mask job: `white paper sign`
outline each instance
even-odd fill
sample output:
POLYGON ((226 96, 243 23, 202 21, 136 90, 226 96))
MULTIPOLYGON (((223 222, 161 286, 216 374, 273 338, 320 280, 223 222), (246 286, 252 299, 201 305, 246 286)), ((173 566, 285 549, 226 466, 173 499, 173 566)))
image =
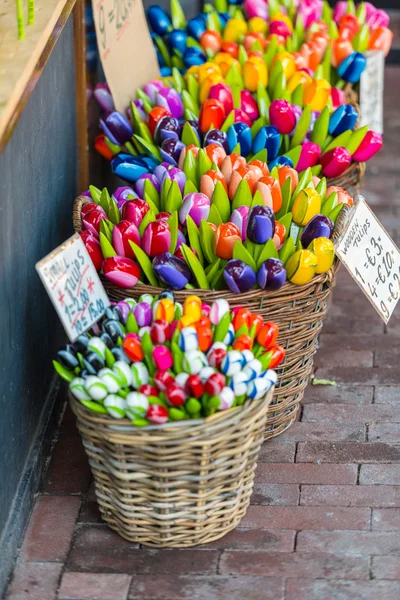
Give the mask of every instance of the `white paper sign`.
POLYGON ((36 269, 63 324, 65 330, 72 343, 82 333, 94 325, 103 315, 110 302, 80 235, 75 234, 65 242, 36 264, 36 269))
POLYGON ((386 323, 387 324, 400 297, 400 252, 367 204, 364 197, 358 196, 345 231, 336 247, 336 253, 342 262, 386 323))
POLYGON ((149 81, 160 76, 156 53, 148 29, 143 6, 141 0, 92 0, 93 14, 95 25, 98 49, 105 75, 112 94, 116 110, 124 114, 126 108, 135 97, 136 89, 145 85, 149 81))
POLYGON ((360 78, 360 127, 368 125, 370 129, 379 133, 383 134, 383 102, 384 80, 384 55, 381 50, 365 52, 367 61, 366 67, 360 78))

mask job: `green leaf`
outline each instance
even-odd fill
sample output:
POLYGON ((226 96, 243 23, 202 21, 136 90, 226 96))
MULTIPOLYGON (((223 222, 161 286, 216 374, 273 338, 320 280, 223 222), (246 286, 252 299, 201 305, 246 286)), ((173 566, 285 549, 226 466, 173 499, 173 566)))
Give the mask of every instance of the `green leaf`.
POLYGON ((321 204, 323 204, 325 200, 326 196, 327 184, 326 178, 324 177, 323 177, 318 184, 315 189, 320 194, 321 198, 321 204))
POLYGON ((144 192, 144 197, 143 199, 149 204, 150 208, 154 213, 154 214, 158 214, 159 210, 158 206, 156 206, 150 197, 145 193, 144 192))
POLYGON ((171 59, 170 54, 166 45, 162 38, 160 36, 156 36, 153 38, 153 42, 160 53, 161 54, 166 66, 171 68, 171 59))
POLYGON ((351 137, 345 145, 345 146, 352 156, 363 140, 366 135, 368 131, 368 126, 365 126, 351 133, 351 137))
POLYGON ((114 200, 110 198, 110 204, 108 212, 108 217, 110 221, 114 224, 116 224, 120 222, 120 214, 116 204, 114 200))
POLYGON ((133 313, 129 312, 126 323, 126 325, 125 325, 127 333, 138 333, 139 331, 139 327, 136 319, 133 313))
POLYGON ((186 20, 185 15, 179 0, 170 0, 170 11, 172 24, 174 29, 186 29, 186 20))
POLYGON ((110 207, 111 199, 108 191, 107 188, 103 188, 103 189, 100 196, 99 204, 103 209, 106 213, 108 218, 108 212, 110 207))
POLYGON ((257 266, 254 259, 248 251, 241 242, 236 242, 234 245, 233 254, 233 258, 240 260, 244 262, 248 265, 255 271, 257 270, 257 266))
POLYGON ((105 235, 101 232, 100 233, 100 244, 102 253, 105 259, 113 256, 117 256, 117 253, 105 235))
POLYGON ((131 118, 134 132, 138 134, 139 132, 139 127, 141 123, 143 123, 142 117, 141 116, 136 106, 133 101, 131 101, 130 106, 131 114, 131 118))
POLYGON ((278 258, 278 253, 276 249, 276 247, 272 239, 271 239, 266 242, 266 243, 262 248, 262 249, 257 261, 257 271, 265 261, 270 258, 278 258))
POLYGON ((258 249, 259 245, 252 242, 247 238, 244 243, 245 248, 246 248, 253 258, 255 257, 257 249, 258 249))
POLYGON ((158 281, 154 273, 152 266, 151 260, 147 255, 140 247, 130 240, 129 239, 129 243, 135 255, 135 257, 141 268, 144 274, 147 278, 151 286, 159 286, 158 281))
POLYGON ((312 167, 311 168, 311 172, 312 176, 319 176, 320 173, 322 169, 322 165, 318 164, 312 167))
POLYGON ((290 238, 292 238, 295 244, 297 244, 298 241, 300 236, 301 228, 296 223, 292 222, 289 234, 290 238))
POLYGON ((252 160, 259 160, 263 162, 267 162, 267 150, 264 148, 257 153, 253 155, 252 160))
POLYGON ((342 203, 337 206, 330 212, 328 216, 333 222, 335 224, 338 217, 344 205, 344 203, 342 203))
POLYGON ((193 183, 198 189, 199 185, 199 181, 197 169, 197 161, 192 151, 186 151, 186 154, 183 165, 183 170, 187 178, 188 179, 193 182, 193 183))
POLYGON ((149 179, 145 179, 144 188, 144 195, 149 197, 157 208, 159 211, 160 205, 160 195, 156 189, 153 184, 149 179))
POLYGON ((180 247, 182 251, 184 258, 190 269, 198 284, 201 289, 210 289, 207 277, 201 264, 199 260, 192 251, 186 244, 182 244, 180 247))
POLYGON ((304 105, 304 101, 303 98, 304 94, 304 90, 302 84, 298 84, 298 85, 294 90, 292 93, 292 103, 301 107, 305 106, 304 105))
POLYGON ((171 235, 171 239, 169 251, 172 255, 173 254, 175 253, 178 237, 178 213, 179 212, 175 211, 174 212, 173 211, 168 219, 168 224, 170 229, 171 235))
POLYGON ((293 148, 298 145, 301 144, 307 134, 309 127, 311 119, 311 109, 308 103, 303 109, 302 113, 296 127, 294 134, 293 134, 290 147, 293 148))
POLYGON ((314 385, 331 386, 337 386, 337 384, 336 382, 332 380, 322 379, 318 379, 313 377, 311 382, 313 386, 314 385))
POLYGON ((192 99, 193 98, 198 104, 199 94, 199 85, 196 78, 195 78, 193 74, 191 74, 187 76, 187 88, 189 93, 192 99))
POLYGON ((134 134, 133 138, 136 142, 141 150, 152 158, 157 162, 162 162, 162 158, 159 150, 157 146, 149 142, 142 137, 138 135, 134 134))
MULTIPOLYGON (((265 120, 268 125, 269 122, 269 108, 271 101, 267 91, 260 82, 257 88, 257 93, 256 98, 260 116, 265 120)), ((271 41, 270 45, 273 43, 271 41)))
POLYGON ((270 38, 270 42, 267 49, 266 53, 264 55, 264 59, 267 65, 268 69, 270 69, 271 63, 277 52, 278 44, 278 37, 275 35, 271 35, 270 38))
POLYGON ((224 122, 221 128, 221 131, 227 133, 228 130, 230 126, 234 124, 235 120, 235 114, 233 110, 232 110, 227 117, 224 122))
POLYGON ((277 221, 285 227, 286 235, 287 235, 290 229, 292 221, 292 213, 290 212, 286 214, 283 217, 277 221))
POLYGON ((59 376, 64 380, 68 382, 70 382, 75 378, 75 374, 71 371, 67 369, 57 361, 53 359, 53 366, 59 376))
POLYGON ((198 177, 201 181, 201 177, 212 168, 212 162, 206 153, 204 149, 200 149, 198 153, 197 161, 198 171, 198 177))
POLYGON ((332 211, 338 204, 338 193, 335 191, 328 196, 322 204, 321 210, 321 214, 328 216, 332 211))
POLYGON ((209 265, 209 268, 206 273, 208 281, 209 281, 210 285, 211 283, 220 269, 221 261, 222 260, 218 258, 213 264, 209 265))
POLYGON ((182 205, 182 197, 178 183, 174 180, 170 186, 167 198, 165 205, 165 210, 172 213, 179 210, 182 205))
POLYGON ((176 90, 180 93, 184 90, 186 90, 186 86, 185 81, 179 70, 177 68, 173 68, 172 73, 172 74, 174 81, 174 86, 176 90))
POLYGON ((149 210, 145 215, 142 220, 140 224, 138 229, 139 229, 140 236, 142 237, 146 228, 149 223, 156 221, 156 217, 155 213, 151 210, 149 210))
POLYGON ((169 190, 172 184, 172 180, 168 178, 166 178, 161 188, 160 205, 161 211, 166 211, 165 207, 168 195, 169 190))
POLYGON ((290 150, 286 152, 285 153, 284 155, 288 157, 292 162, 295 169, 299 161, 302 149, 302 145, 297 145, 290 150))
POLYGON ((254 121, 252 127, 251 126, 252 137, 254 141, 254 139, 260 129, 265 125, 265 121, 263 117, 259 117, 258 119, 254 121))
POLYGON ((199 138, 194 129, 188 122, 185 122, 185 124, 183 128, 181 140, 186 146, 191 145, 193 145, 197 147, 201 147, 200 146, 199 138))
POLYGON ((286 264, 287 261, 295 252, 296 251, 294 242, 292 238, 288 237, 279 252, 279 259, 284 263, 282 264, 286 264))
POLYGON ((329 108, 326 105, 316 120, 314 124, 313 130, 311 134, 311 141, 317 144, 322 148, 324 145, 328 133, 330 114, 329 108))
POLYGON ((332 140, 327 146, 323 148, 323 152, 325 153, 337 147, 346 147, 346 146, 349 142, 352 135, 352 131, 351 130, 347 130, 332 140))
POLYGON ((107 224, 107 220, 106 219, 102 219, 100 222, 100 231, 107 239, 110 243, 111 245, 112 239, 112 235, 110 230, 107 224))
POLYGON ((150 376, 154 376, 156 369, 152 356, 154 348, 152 342, 150 335, 148 331, 146 331, 141 338, 141 342, 144 355, 146 364, 148 368, 150 376))
POLYGON ((198 117, 199 113, 199 107, 197 101, 190 95, 188 91, 187 92, 186 90, 182 92, 182 100, 184 108, 192 113, 198 117))
POLYGON ((277 212, 276 217, 279 220, 288 212, 291 200, 291 189, 292 183, 290 177, 287 177, 281 189, 282 197, 282 205, 279 211, 277 212))
POLYGON ((299 181, 293 193, 291 201, 289 208, 290 211, 292 206, 292 205, 299 192, 306 188, 308 184, 312 181, 312 176, 311 169, 309 168, 299 174, 299 181))
POLYGON ((214 232, 210 226, 205 220, 201 220, 200 225, 200 240, 203 253, 208 263, 213 263, 217 258, 214 252, 213 247, 214 232))
POLYGON ((184 188, 183 196, 186 196, 187 194, 195 192, 195 193, 199 191, 193 183, 192 181, 188 180, 186 180, 184 188))
POLYGON ((96 203, 96 204, 100 204, 101 192, 101 190, 92 185, 90 185, 89 188, 91 195, 92 201, 96 203))
POLYGON ((232 211, 240 206, 251 206, 252 200, 252 196, 248 182, 244 179, 242 179, 238 186, 232 202, 232 211))
POLYGON ((231 212, 231 204, 228 195, 222 182, 217 181, 212 196, 211 201, 211 205, 215 205, 220 215, 223 222, 227 222, 230 216, 231 212))
POLYGON ((204 265, 204 256, 201 245, 200 240, 200 235, 199 230, 192 218, 188 215, 186 220, 186 224, 190 247, 194 249, 198 253, 200 262, 204 265))
POLYGON ((217 226, 221 224, 223 222, 220 214, 215 204, 211 204, 208 218, 208 222, 209 222, 217 226))
POLYGON ((252 208, 257 205, 264 206, 264 200, 262 195, 260 191, 258 190, 257 190, 254 195, 250 208, 252 208))

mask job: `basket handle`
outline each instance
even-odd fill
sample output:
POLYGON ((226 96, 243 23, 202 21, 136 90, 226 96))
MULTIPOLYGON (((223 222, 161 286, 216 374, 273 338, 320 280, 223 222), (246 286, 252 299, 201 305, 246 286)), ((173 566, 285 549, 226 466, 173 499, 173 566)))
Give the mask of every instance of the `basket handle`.
POLYGON ((81 212, 83 206, 90 203, 90 199, 82 195, 80 195, 75 198, 73 208, 72 219, 73 223, 74 231, 78 233, 78 232, 82 231, 81 212))

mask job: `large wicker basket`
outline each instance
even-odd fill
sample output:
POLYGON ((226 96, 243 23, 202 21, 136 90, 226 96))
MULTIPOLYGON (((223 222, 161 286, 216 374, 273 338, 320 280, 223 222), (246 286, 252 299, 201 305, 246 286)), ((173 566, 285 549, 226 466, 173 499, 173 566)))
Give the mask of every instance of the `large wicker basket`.
POLYGON ((252 492, 257 459, 263 441, 268 406, 272 398, 272 389, 263 400, 246 402, 243 406, 220 412, 208 418, 143 428, 133 427, 127 419, 120 421, 89 411, 70 395, 70 403, 75 414, 94 478, 97 498, 102 518, 125 539, 153 547, 186 547, 213 541, 223 536, 237 526, 245 514, 252 492))
MULTIPOLYGON (((265 435, 266 439, 279 435, 295 421, 297 412, 313 369, 313 358, 318 346, 318 338, 328 306, 328 300, 339 264, 336 258, 334 265, 327 273, 316 276, 307 284, 300 286, 287 283, 277 292, 268 292, 260 289, 237 295, 227 290, 213 291, 197 289, 193 290, 182 290, 175 293, 176 301, 183 302, 188 295, 196 294, 209 304, 219 298, 226 298, 232 307, 239 306, 246 306, 254 312, 260 313, 266 320, 277 322, 280 331, 278 341, 286 350, 286 356, 282 364, 276 370, 279 376, 273 399, 269 408, 265 435)), ((102 282, 111 301, 119 301, 127 297, 138 298, 145 293, 156 295, 164 289, 145 285, 138 285, 131 289, 119 288, 101 276, 102 282)), ((87 198, 80 196, 74 202, 73 221, 76 232, 82 229, 80 216, 82 205, 88 202, 87 198)), ((333 237, 333 242, 342 233, 348 207, 344 207, 337 221, 333 237)))
POLYGON ((336 178, 328 179, 327 184, 329 186, 338 186, 348 191, 354 189, 359 194, 366 167, 364 162, 360 163, 354 161, 344 172, 344 173, 336 178))

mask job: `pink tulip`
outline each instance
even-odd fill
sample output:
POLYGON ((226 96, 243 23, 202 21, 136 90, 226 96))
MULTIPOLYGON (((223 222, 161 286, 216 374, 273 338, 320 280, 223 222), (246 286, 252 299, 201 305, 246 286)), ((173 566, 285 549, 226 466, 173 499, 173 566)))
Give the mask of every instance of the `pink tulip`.
POLYGON ((319 145, 315 143, 311 142, 304 142, 302 146, 300 157, 295 169, 299 172, 303 171, 318 164, 319 159, 321 154, 321 149, 319 145))
POLYGON ((292 131, 296 124, 296 117, 295 113, 291 104, 285 100, 274 100, 271 104, 269 110, 270 123, 282 134, 288 134, 292 131))
POLYGON ((128 221, 132 223, 138 228, 146 213, 150 210, 150 206, 147 202, 143 200, 138 198, 134 198, 133 200, 129 200, 124 203, 122 207, 121 212, 122 219, 128 221))
POLYGON ((234 109, 234 122, 237 123, 239 122, 244 123, 250 127, 252 126, 252 122, 248 114, 242 110, 240 109, 234 109))
POLYGON ((112 233, 112 245, 119 256, 134 258, 135 255, 129 243, 130 240, 140 247, 140 236, 137 226, 127 220, 123 220, 114 226, 112 233))
POLYGON ((319 0, 311 0, 307 1, 303 0, 298 7, 298 14, 302 15, 305 28, 308 28, 313 22, 317 22, 321 19, 322 15, 322 11, 323 3, 319 0))
POLYGON ((232 92, 229 86, 225 84, 219 83, 210 87, 209 98, 217 100, 222 103, 225 112, 225 116, 228 116, 234 107, 232 92))
POLYGON ((268 6, 265 0, 245 0, 244 5, 245 10, 247 14, 248 18, 256 17, 260 17, 264 20, 268 20, 268 6))
POLYGON ((369 29, 374 29, 380 26, 388 27, 390 20, 389 15, 383 10, 379 10, 374 7, 371 3, 365 1, 366 17, 366 24, 371 28, 369 29))
POLYGON ((142 248, 148 256, 152 258, 169 251, 171 243, 171 233, 168 222, 163 220, 150 222, 144 231, 142 239, 142 248))
POLYGON ((147 83, 143 88, 143 90, 154 104, 155 100, 157 94, 161 89, 165 88, 165 85, 162 81, 158 80, 154 80, 147 83))
POLYGON ((205 194, 193 192, 188 194, 184 197, 182 205, 179 211, 179 220, 182 225, 186 225, 187 216, 190 216, 199 228, 201 220, 207 220, 210 210, 210 199, 205 194))
POLYGON ((130 288, 136 285, 140 276, 140 269, 134 261, 128 258, 116 256, 112 256, 104 260, 102 267, 104 275, 107 279, 116 285, 123 288, 130 288))
POLYGON ((348 168, 351 163, 352 158, 349 152, 346 148, 342 147, 337 147, 323 154, 320 159, 320 163, 322 166, 322 174, 327 177, 334 178, 339 176, 348 168))
POLYGON ((252 94, 247 90, 241 90, 241 111, 247 114, 251 121, 252 122, 259 118, 259 112, 257 103, 252 94))
POLYGON ((285 22, 276 20, 270 23, 270 28, 269 32, 271 35, 273 34, 284 37, 285 38, 290 37, 291 33, 288 26, 285 22))
POLYGON ((331 90, 331 96, 333 107, 336 108, 346 103, 346 96, 344 90, 338 88, 332 87, 331 90))
POLYGON ((341 17, 347 14, 347 1, 341 0, 340 1, 336 3, 334 8, 333 11, 333 18, 336 23, 339 23, 341 17))
POLYGON ((354 160, 360 162, 366 161, 373 157, 382 147, 383 143, 382 135, 376 132, 372 131, 368 131, 364 138, 355 152, 354 151, 353 158, 354 160))

